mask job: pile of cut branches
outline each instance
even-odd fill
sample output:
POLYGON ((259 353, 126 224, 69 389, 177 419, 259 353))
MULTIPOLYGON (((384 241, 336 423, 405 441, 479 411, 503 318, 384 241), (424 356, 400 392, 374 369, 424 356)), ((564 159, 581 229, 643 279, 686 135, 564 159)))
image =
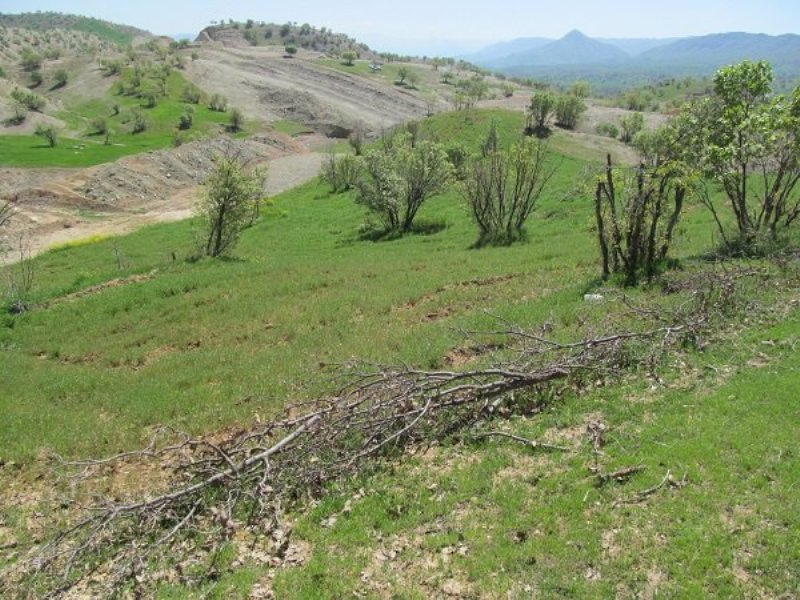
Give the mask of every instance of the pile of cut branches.
POLYGON ((555 341, 542 331, 525 330, 504 322, 500 330, 479 334, 503 339, 503 350, 493 357, 496 365, 467 371, 424 371, 405 366, 345 365, 338 368, 339 392, 328 400, 291 408, 280 417, 216 442, 163 430, 146 449, 99 460, 61 464, 73 481, 73 490, 114 475, 115 469, 156 469, 166 477, 160 491, 150 490, 146 495, 82 504, 73 498, 69 513, 76 516, 53 537, 30 549, 28 557, 0 579, 0 594, 25 589, 35 597, 62 597, 71 591, 90 596, 106 596, 125 590, 146 595, 167 569, 173 580, 195 584, 208 574, 208 570, 186 568, 187 563, 197 564, 199 556, 211 557, 242 531, 268 532, 279 528, 282 512, 297 502, 325 491, 326 484, 376 468, 411 448, 424 446, 472 429, 499 413, 513 412, 518 406, 539 407, 557 385, 577 385, 587 372, 593 380, 614 377, 643 362, 644 353, 652 359, 681 344, 697 345, 701 335, 717 320, 718 312, 736 293, 737 272, 701 276, 670 308, 643 308, 627 300, 619 304, 626 326, 601 335, 589 335, 577 341, 555 341))

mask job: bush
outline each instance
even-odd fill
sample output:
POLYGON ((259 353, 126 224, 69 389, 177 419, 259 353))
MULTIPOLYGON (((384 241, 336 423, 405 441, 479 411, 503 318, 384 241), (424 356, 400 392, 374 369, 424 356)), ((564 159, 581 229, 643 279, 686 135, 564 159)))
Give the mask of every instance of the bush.
POLYGON ((104 135, 108 132, 107 122, 105 118, 101 117, 97 117, 91 120, 90 127, 90 133, 93 135, 104 135))
POLYGON ((264 173, 260 171, 248 172, 236 157, 224 156, 218 158, 214 169, 204 184, 204 192, 197 211, 206 224, 206 233, 203 252, 208 256, 215 257, 226 255, 233 249, 242 231, 252 223, 257 215, 258 203, 263 192, 264 173))
POLYGON ((58 69, 54 74, 53 79, 54 77, 54 88, 59 88, 63 87, 67 84, 68 80, 68 72, 64 69, 58 69))
POLYGON ((209 109, 216 112, 226 112, 228 104, 227 98, 219 94, 214 94, 209 101, 208 106, 209 109))
POLYGON ((544 188, 557 169, 552 162, 546 140, 528 138, 504 152, 493 140, 491 131, 481 157, 475 159, 468 167, 464 182, 463 192, 479 231, 479 237, 475 246, 496 245, 508 245, 524 239, 524 227, 544 188))
POLYGON ((201 97, 201 92, 195 85, 188 84, 181 90, 181 101, 185 103, 192 104, 199 104, 201 97))
POLYGON ((106 59, 101 61, 101 68, 103 75, 107 77, 120 74, 122 70, 123 66, 121 60, 110 60, 106 59))
POLYGON ((24 48, 21 53, 20 58, 20 66, 27 71, 32 71, 40 69, 42 64, 42 57, 29 48, 24 48))
POLYGON ((37 126, 35 131, 35 135, 43 137, 51 148, 57 146, 58 136, 58 132, 54 126, 41 124, 37 126))
POLYGON ((616 139, 619 135, 619 129, 616 125, 612 123, 605 122, 597 125, 594 131, 599 135, 600 135, 616 139))
POLYGON ((580 118, 587 108, 585 103, 577 95, 568 94, 558 98, 556 105, 556 124, 560 127, 571 130, 576 127, 580 118))
POLYGON ((131 130, 132 134, 136 134, 144 132, 148 128, 148 123, 146 118, 140 109, 134 108, 131 112, 131 130))
POLYGON ((227 128, 228 132, 234 133, 238 132, 242 130, 244 126, 244 116, 240 109, 236 108, 233 108, 230 113, 227 128))
POLYGON ((182 114, 179 118, 178 127, 179 130, 187 130, 191 128, 193 124, 193 117, 194 111, 191 106, 187 106, 182 114))
MULTIPOLYGON (((624 284, 630 286, 637 284, 641 276, 652 278, 659 264, 667 258, 674 230, 680 218, 687 189, 684 183, 684 170, 681 164, 671 160, 662 147, 645 159, 634 173, 627 169, 614 170, 610 155, 608 155, 605 177, 597 182, 595 193, 595 214, 602 265, 602 275, 605 280, 612 272, 624 275, 624 284)), ((657 133, 652 140, 652 144, 662 144, 663 138, 659 141, 657 133)))
POLYGON ((46 102, 44 98, 32 92, 18 88, 11 92, 11 96, 14 100, 27 109, 33 111, 40 111, 45 106, 46 102))
POLYGON ((18 103, 14 103, 14 114, 10 117, 4 120, 3 124, 7 126, 16 126, 24 123, 27 117, 27 112, 24 106, 18 103))
POLYGON ((644 128, 644 118, 641 112, 635 112, 622 118, 620 122, 621 128, 620 140, 625 143, 631 143, 636 135, 644 128))
POLYGON ((334 194, 345 192, 355 188, 364 171, 364 162, 362 158, 357 156, 349 155, 337 156, 331 153, 323 164, 320 177, 326 184, 330 185, 334 194))
POLYGON ((284 49, 286 57, 292 57, 297 54, 298 50, 296 46, 292 45, 286 45, 284 49))
POLYGON ((38 87, 42 84, 43 80, 43 76, 40 70, 35 70, 30 73, 30 86, 28 87, 34 88, 38 87))
POLYGON ((353 66, 355 61, 357 57, 356 53, 351 51, 343 52, 341 56, 344 65, 349 66, 353 66))
POLYGON ((453 168, 454 174, 458 180, 463 180, 466 175, 466 169, 470 155, 469 148, 464 144, 459 142, 449 146, 446 150, 448 160, 453 168))
POLYGON ((557 101, 555 94, 549 91, 540 91, 533 94, 527 112, 527 124, 525 132, 529 135, 534 134, 541 137, 548 135, 550 124, 555 113, 557 101))

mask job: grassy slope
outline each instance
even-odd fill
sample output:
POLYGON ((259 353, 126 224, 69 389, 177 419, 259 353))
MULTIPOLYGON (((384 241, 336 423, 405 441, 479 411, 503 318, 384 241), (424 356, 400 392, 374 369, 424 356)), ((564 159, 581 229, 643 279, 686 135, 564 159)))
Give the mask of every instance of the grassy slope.
MULTIPOLYGON (((153 227, 115 241, 132 266, 119 271, 110 240, 49 253, 37 260, 37 300, 44 303, 117 276, 159 269, 150 280, 112 288, 5 319, 1 334, 0 454, 26 460, 44 445, 68 454, 104 453, 140 442, 147 425, 170 424, 196 431, 211 430, 264 413, 327 388, 318 364, 354 357, 427 366, 441 364, 444 353, 462 342, 452 326, 487 328, 486 309, 523 324, 552 320, 568 327, 586 309, 581 294, 592 287, 597 270, 589 201, 569 195, 583 164, 566 159, 555 185, 530 224, 530 244, 501 249, 470 250, 475 233, 455 193, 431 200, 420 217, 447 221, 451 227, 436 234, 378 243, 358 241, 355 232, 364 215, 348 196, 331 197, 315 183, 280 196, 258 225, 245 234, 234 261, 171 262, 171 251, 184 258, 193 248, 190 222, 153 227)), ((795 446, 800 358, 792 349, 800 333, 798 311, 766 331, 757 323, 736 343, 719 344, 666 374, 667 386, 652 390, 642 377, 577 398, 568 398, 535 419, 513 421, 512 430, 531 437, 553 435, 577 446, 589 418, 601 419, 610 428, 601 463, 605 470, 640 463, 648 468, 626 485, 595 489, 585 467, 591 462, 586 443, 564 455, 529 456, 524 449, 503 443, 445 449, 404 463, 394 472, 347 484, 306 515, 297 515, 296 536, 312 543, 313 557, 304 567, 279 573, 274 585, 279 597, 345 597, 357 589, 368 596, 431 597, 450 589, 472 597, 750 597, 800 593, 795 575, 800 567, 797 486, 800 469, 795 446), (668 468, 689 478, 686 489, 661 492, 641 506, 612 508, 613 501, 657 483, 668 468), (344 503, 362 486, 367 494, 343 514, 344 503), (395 559, 377 560, 377 551, 400 548, 395 559), (334 528, 320 525, 329 515, 339 515, 334 528), (705 372, 706 376, 684 377, 684 371, 705 372)), ((462 115, 437 117, 427 125, 444 138, 454 134, 473 144, 493 116, 507 139, 516 128, 516 115, 478 112, 465 124, 462 115)), ((684 258, 710 246, 709 220, 702 210, 690 208, 677 251, 684 258)), ((246 597, 262 570, 236 568, 204 593, 220 598, 246 597)), ((187 597, 187 589, 163 589, 163 597, 187 597)))
MULTIPOLYGON (((148 122, 147 130, 137 134, 130 133, 126 121, 132 108, 141 106, 141 101, 135 98, 108 94, 106 98, 89 100, 56 115, 65 121, 70 130, 85 133, 79 138, 63 137, 55 148, 49 148, 40 137, 32 136, 0 136, 0 166, 19 167, 84 167, 112 161, 122 157, 147 151, 162 149, 173 146, 176 126, 185 106, 180 99, 181 92, 187 82, 178 71, 173 71, 167 79, 167 96, 159 99, 156 107, 142 110, 148 122), (96 117, 105 118, 112 133, 109 146, 104 145, 104 136, 89 135, 91 121, 96 117), (111 107, 115 104, 120 105, 120 114, 111 117, 111 107)), ((229 114, 211 111, 205 104, 193 105, 195 110, 193 128, 181 133, 186 140, 220 131, 228 121, 229 114)))
MULTIPOLYGON (((800 481, 800 460, 795 443, 800 411, 796 391, 800 385, 800 355, 792 349, 800 334, 800 313, 796 311, 783 324, 748 334, 736 352, 726 345, 698 358, 698 364, 733 365, 734 376, 721 384, 710 369, 697 380, 687 381, 679 371, 672 372, 664 387, 654 390, 642 381, 603 390, 580 399, 572 398, 532 420, 515 420, 510 430, 536 440, 549 433, 580 448, 567 454, 541 455, 507 443, 449 449, 411 460, 390 475, 364 479, 325 500, 300 520, 295 531, 314 548, 313 559, 302 568, 282 572, 276 580, 277 597, 336 599, 364 589, 367 597, 425 598, 440 595, 457 581, 462 597, 525 598, 755 598, 792 598, 800 594, 800 502, 795 491, 800 481), (629 482, 596 488, 587 468, 591 463, 589 443, 582 438, 589 415, 609 427, 601 464, 606 471, 642 463, 647 469, 629 482), (659 483, 668 468, 689 482, 683 489, 660 491, 644 503, 614 507, 613 503, 659 483), (744 365, 748 357, 763 355, 763 340, 774 342, 758 367, 744 365), (341 510, 360 487, 367 497, 351 501, 352 512, 341 510), (333 528, 320 525, 332 516, 338 517, 333 528)), ((222 590, 247 589, 245 573, 238 572, 235 580, 217 586, 218 597, 238 597, 222 590)))
MULTIPOLYGON (((0 405, 6 416, 0 427, 0 447, 7 456, 30 457, 43 445, 71 454, 104 452, 140 441, 148 424, 168 423, 197 431, 231 423, 321 391, 319 364, 354 357, 435 365, 457 341, 452 324, 484 322, 483 309, 530 321, 553 314, 568 321, 596 273, 595 244, 589 232, 591 209, 586 200, 564 198, 582 169, 580 162, 565 159, 554 185, 531 225, 531 243, 510 248, 470 250, 476 232, 457 193, 431 200, 419 217, 448 222, 448 229, 432 236, 413 236, 393 242, 373 243, 358 241, 356 231, 365 215, 349 196, 329 197, 324 186, 312 184, 281 196, 262 222, 245 234, 234 262, 172 263, 171 253, 184 258, 194 251, 191 222, 152 227, 118 240, 48 253, 36 261, 36 301, 44 303, 111 278, 159 269, 153 280, 119 287, 16 317, 6 316, 0 334, 5 390, 0 405), (517 277, 487 285, 455 285, 464 282, 505 275, 517 277), (113 243, 130 260, 131 269, 118 270, 113 243), (92 428, 86 433, 86 415, 91 415, 92 428)), ((475 113, 472 124, 444 115, 428 127, 443 134, 464 130, 464 141, 478 143, 482 133, 470 133, 496 116, 506 138, 517 132, 517 115, 509 113, 475 113)))

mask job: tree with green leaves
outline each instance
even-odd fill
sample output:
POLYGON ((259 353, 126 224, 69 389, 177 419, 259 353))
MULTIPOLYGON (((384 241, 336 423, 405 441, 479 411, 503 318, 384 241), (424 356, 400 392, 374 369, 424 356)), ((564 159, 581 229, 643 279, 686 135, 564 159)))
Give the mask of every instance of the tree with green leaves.
POLYGON ((556 125, 565 129, 574 129, 577 125, 582 115, 587 109, 586 105, 579 96, 572 94, 568 94, 558 97, 555 110, 556 118, 556 125))
POLYGON ((249 170, 238 156, 230 154, 218 157, 214 169, 204 183, 204 188, 197 212, 205 223, 204 254, 215 258, 229 254, 237 242, 243 230, 252 224, 257 214, 257 207, 263 193, 265 173, 259 170, 249 170))
POLYGON ((643 130, 644 126, 644 115, 640 112, 633 112, 621 118, 620 123, 621 132, 620 135, 620 141, 627 143, 631 143, 639 132, 643 130))
POLYGON ((352 51, 345 51, 341 56, 343 64, 347 66, 353 66, 357 57, 356 53, 352 51))
POLYGON ((296 46, 289 44, 287 45, 286 45, 284 49, 285 55, 286 57, 291 58, 295 56, 298 52, 298 50, 296 46))
POLYGON ((58 142, 58 130, 52 125, 39 124, 36 128, 35 135, 44 138, 50 148, 52 148, 56 146, 58 142))
POLYGON ((63 87, 67 84, 68 80, 68 72, 64 69, 57 69, 54 74, 53 78, 54 82, 54 88, 59 88, 63 87))
POLYGON ((227 128, 228 131, 232 133, 236 133, 242 130, 244 126, 244 116, 241 110, 234 107, 230 112, 227 128))
POLYGON ((550 126, 556 109, 557 99, 554 93, 548 90, 543 90, 533 94, 527 110, 527 120, 526 133, 544 137, 549 134, 550 126))
POLYGON ((686 107, 675 121, 675 134, 685 152, 687 162, 698 166, 704 176, 722 190, 735 222, 736 236, 731 238, 717 205, 713 188, 706 188, 703 194, 704 202, 711 211, 724 241, 730 246, 740 246, 746 253, 756 249, 763 237, 774 241, 782 231, 800 219, 800 198, 794 193, 800 180, 800 86, 789 96, 773 96, 772 89, 773 74, 771 66, 765 61, 745 62, 719 69, 714 78, 713 96, 686 107))
POLYGON ((549 153, 546 139, 527 138, 505 151, 498 142, 496 128, 494 124, 482 147, 481 155, 472 160, 466 170, 463 182, 463 193, 479 231, 478 246, 491 245, 509 245, 525 238, 525 225, 545 187, 555 172, 557 167, 549 153))
POLYGON ((446 152, 442 145, 431 141, 421 141, 412 145, 411 134, 400 133, 380 147, 365 152, 365 176, 358 182, 356 202, 367 207, 380 218, 386 232, 406 233, 412 230, 414 220, 419 210, 427 199, 446 190, 452 176, 452 169, 446 152))
POLYGON ((635 169, 614 167, 609 154, 603 176, 597 179, 595 190, 595 208, 596 226, 602 263, 602 274, 604 279, 615 273, 620 273, 626 286, 636 285, 643 276, 650 280, 668 257, 675 229, 679 222, 688 193, 695 188, 697 181, 694 171, 681 160, 680 151, 669 129, 663 128, 656 131, 639 133, 635 144, 640 156, 639 166, 635 169))

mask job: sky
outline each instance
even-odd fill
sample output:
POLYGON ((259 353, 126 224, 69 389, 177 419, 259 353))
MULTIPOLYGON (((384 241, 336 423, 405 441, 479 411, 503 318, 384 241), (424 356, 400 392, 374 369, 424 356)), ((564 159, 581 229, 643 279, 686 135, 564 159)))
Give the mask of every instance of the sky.
POLYGON ((0 0, 0 13, 12 13, 50 10, 85 15, 136 26, 161 35, 195 34, 213 21, 225 19, 307 23, 348 34, 378 50, 424 54, 457 54, 478 49, 491 43, 523 37, 559 37, 576 28, 592 37, 680 37, 732 31, 775 34, 800 33, 800 0, 460 0, 456 2, 440 2, 436 0, 407 0, 391 2, 376 0, 232 0, 225 2, 214 0, 0 0))

